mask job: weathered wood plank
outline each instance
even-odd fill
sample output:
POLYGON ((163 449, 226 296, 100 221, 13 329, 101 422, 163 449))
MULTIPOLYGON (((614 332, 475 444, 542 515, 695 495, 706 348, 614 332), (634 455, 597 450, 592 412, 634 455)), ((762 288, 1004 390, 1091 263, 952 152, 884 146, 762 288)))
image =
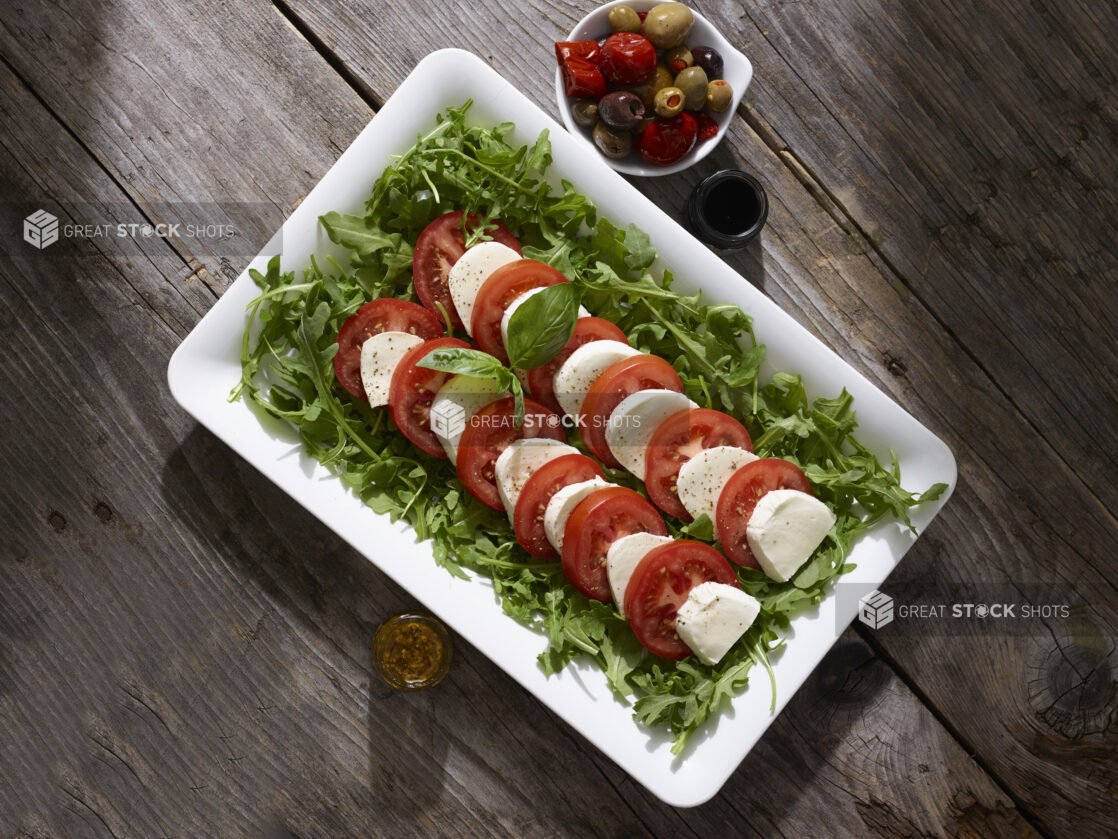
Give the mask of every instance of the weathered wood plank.
MULTIPOLYGON (((776 282, 774 287, 773 277, 768 278, 770 291, 781 288, 790 289, 786 293, 793 293, 798 283, 806 283, 812 272, 820 269, 813 263, 835 258, 834 253, 843 254, 843 237, 827 239, 828 246, 838 243, 838 250, 828 253, 825 248, 818 249, 805 248, 803 226, 806 225, 810 234, 816 231, 802 219, 814 221, 811 217, 812 203, 803 201, 802 195, 800 198, 789 197, 789 206, 783 219, 779 222, 774 221, 774 226, 770 231, 777 231, 785 238, 766 242, 766 249, 760 254, 747 255, 737 262, 748 276, 759 276, 766 270, 775 276, 776 282), (794 252, 789 249, 789 243, 795 244, 801 252, 794 252)), ((823 330, 822 334, 836 346, 846 346, 848 341, 853 341, 853 347, 876 376, 887 379, 881 372, 882 361, 880 357, 880 348, 874 346, 872 341, 862 342, 857 335, 852 339, 844 336, 855 332, 852 322, 837 317, 838 326, 833 329, 820 321, 817 325, 823 330)), ((832 304, 830 309, 825 298, 818 311, 813 309, 814 302, 809 298, 807 303, 802 303, 798 306, 789 303, 792 309, 799 312, 802 318, 806 315, 808 321, 819 317, 819 311, 824 311, 827 317, 835 317, 832 304)), ((863 260, 854 259, 849 266, 844 266, 846 281, 850 282, 855 281, 860 282, 865 279, 861 274, 869 269, 858 267, 863 260)), ((378 84, 393 84, 391 80, 401 78, 411 64, 405 65, 401 64, 390 71, 386 68, 383 76, 377 75, 378 84), (385 78, 388 82, 379 82, 385 78)), ((765 150, 746 134, 744 140, 740 140, 751 156, 755 153, 762 158, 766 157, 765 150)), ((61 112, 65 110, 62 106, 68 103, 70 108, 77 108, 65 91, 59 91, 57 104, 52 98, 52 106, 61 112)), ((310 607, 306 612, 315 614, 324 607, 323 603, 311 597, 310 607)), ((681 187, 677 186, 663 191, 663 196, 674 196, 673 200, 679 199, 681 187)), ((816 804, 808 808, 820 813, 820 818, 830 817, 825 808, 816 804)), ((136 181, 125 181, 133 185, 147 185, 140 174, 135 174, 136 181)), ((954 358, 941 350, 933 360, 941 359, 945 357, 954 358)), ((787 174, 772 173, 774 184, 787 174)), ((834 280, 834 272, 822 275, 823 280, 834 280)), ((537 97, 545 105, 547 101, 546 90, 544 95, 537 97)), ((917 383, 921 385, 927 376, 917 377, 917 383)), ((1090 533, 1085 538, 1089 541, 1098 537, 1090 533)), ((491 40, 480 43, 496 43, 496 38, 489 36, 491 40)), ((218 515, 215 510, 209 510, 209 515, 214 516, 218 515)), ((431 24, 439 28, 447 24, 443 23, 431 24)), ((458 43, 461 39, 460 34, 452 43, 458 43)), ((154 158, 151 163, 158 164, 160 159, 154 158)), ((364 44, 362 49, 369 50, 369 44, 364 44)), ((100 135, 98 139, 104 139, 107 132, 100 135)), ((829 225, 825 219, 818 224, 829 225)), ((509 72, 509 67, 503 67, 504 72, 509 72)), ((880 275, 874 282, 881 283, 880 275)), ((566 27, 557 25, 557 30, 566 27)), ((169 191, 160 193, 168 196, 169 191)), ((111 148, 111 144, 106 144, 106 148, 111 148)), ((55 38, 61 37, 55 32, 55 38)), ((840 279, 845 275, 839 273, 840 279)), ((973 421, 974 415, 968 417, 973 421)), ((811 294, 819 294, 817 290, 811 294)))
MULTIPOLYGON (((184 265, 172 248, 159 240, 112 239, 33 250, 9 235, 0 243, 5 341, 13 361, 0 372, 10 436, 0 448, 0 526, 8 539, 1 559, 7 584, 0 593, 0 723, 4 740, 0 830, 15 835, 297 835, 598 836, 705 835, 705 824, 760 837, 778 828, 819 835, 838 821, 852 833, 953 835, 980 818, 1004 835, 1031 835, 1011 804, 862 641, 848 636, 719 799, 687 818, 653 800, 475 651, 460 642, 457 665, 442 687, 414 697, 387 690, 373 675, 368 641, 379 619, 412 603, 408 597, 174 407, 161 384, 164 366, 180 335, 159 321, 196 315, 186 298, 158 313, 130 295, 168 286, 184 265), (763 774, 798 788, 794 803, 776 784, 757 785, 763 774), (884 717, 889 719, 888 744, 870 745, 884 717), (80 422, 51 422, 64 405, 80 422)), ((10 74, 0 74, 0 106, 23 115, 21 134, 2 138, 21 168, 5 172, 5 186, 19 194, 46 195, 63 207, 115 193, 113 183, 65 136, 44 147, 33 143, 57 129, 10 74)))
MULTIPOLYGON (((1013 366, 1012 353, 1023 351, 1011 342, 1006 366, 996 365, 996 330, 985 337, 993 349, 976 363, 970 330, 988 329, 986 324, 962 323, 944 331, 941 312, 896 284, 895 259, 877 254, 834 202, 824 174, 843 167, 848 153, 822 155, 814 172, 805 171, 794 155, 782 154, 785 172, 775 170, 764 147, 748 132, 739 131, 712 159, 760 171, 785 205, 786 218, 773 218, 760 252, 732 258, 731 262, 883 386, 951 443, 961 461, 964 485, 940 527, 952 536, 947 548, 933 536, 916 554, 931 559, 946 550, 957 562, 937 581, 907 562, 897 581, 918 596, 947 595, 960 584, 1060 583, 1092 592, 1092 610, 1085 636, 1067 627, 1038 627, 1033 637, 1010 639, 994 652, 996 677, 978 678, 963 687, 940 678, 943 665, 955 661, 979 674, 990 668, 990 640, 978 629, 961 651, 958 638, 886 638, 883 642, 971 747, 988 757, 1013 792, 1035 809, 1051 811, 1049 829, 1081 820, 1115 830, 1112 812, 1104 806, 1118 784, 1112 772, 1097 771, 1097 741, 1114 737, 1110 728, 1079 744, 1049 730, 1045 715, 1029 697, 1036 662, 1068 640, 1115 635, 1115 586, 1097 557, 1111 555, 1116 541, 1115 519, 1097 499, 1097 490, 1064 439, 1036 429, 1035 405, 1009 392, 999 376, 1013 366), (821 204, 802 203, 786 185, 791 172, 809 182, 821 204), (1051 735, 1061 739, 1060 752, 1044 746, 1051 735), (1038 473, 1046 476, 1043 496, 1035 488, 1038 473)), ((549 73, 531 62, 511 67, 504 59, 508 54, 538 55, 544 68, 552 35, 566 31, 592 3, 558 8, 537 4, 523 14, 532 24, 495 32, 490 23, 502 15, 500 4, 488 4, 489 13, 448 11, 433 22, 397 7, 380 10, 376 30, 357 26, 370 10, 351 6, 341 10, 308 0, 291 6, 344 61, 359 55, 359 73, 379 98, 388 95, 405 73, 378 34, 420 30, 431 47, 468 42, 545 108, 554 108, 549 73)), ((1038 387, 1105 375, 1106 357, 1079 355, 1058 364, 1033 358, 1045 368, 1038 387)), ((712 165, 679 177, 642 183, 641 188, 668 208, 681 208, 690 185, 712 165)), ((797 111, 822 134, 831 116, 804 93, 797 111)), ((1071 427, 1076 447, 1094 449, 1099 439, 1093 430, 1071 427)), ((1012 297, 1002 301, 1007 313, 999 327, 1032 310, 1012 297)), ((1088 423, 1098 423, 1108 390, 1094 408, 1073 401, 1088 423)), ((1113 642, 1093 659, 1110 674, 1114 666, 1113 642)), ((1070 319, 1075 312, 1048 300, 1046 317, 1070 319)), ((1115 694, 1107 686, 1103 703, 1090 714, 1112 714, 1115 694)), ((1103 305, 1110 298, 1096 287, 1083 287, 1084 298, 1103 305)), ((1034 130, 1017 103, 1006 118, 1023 120, 1021 132, 1034 130)), ((1002 258, 995 249, 981 252, 982 260, 1002 258)), ((970 278, 975 289, 984 289, 982 278, 970 278)), ((887 171, 876 175, 887 190, 887 171)))
POLYGON ((1118 507, 1118 490, 1111 478, 1118 461, 1118 449, 1108 432, 1118 397, 1118 309, 1118 247, 1111 236, 1118 196, 1111 173, 1118 146, 1114 40, 1118 35, 1118 15, 1113 4, 892 3, 864 0, 854 3, 703 4, 748 51, 757 69, 751 96, 758 121, 772 125, 776 148, 785 148, 821 182, 842 207, 854 235, 879 251, 907 289, 918 296, 1109 509, 1118 507))

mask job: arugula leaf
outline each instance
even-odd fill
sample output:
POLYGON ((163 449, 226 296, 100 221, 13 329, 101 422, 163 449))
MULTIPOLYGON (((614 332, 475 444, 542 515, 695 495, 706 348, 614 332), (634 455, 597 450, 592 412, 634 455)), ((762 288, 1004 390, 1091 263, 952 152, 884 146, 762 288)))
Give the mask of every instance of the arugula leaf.
POLYGON ((580 293, 578 287, 571 283, 561 283, 543 289, 527 298, 513 313, 509 320, 507 348, 511 366, 523 369, 529 369, 546 363, 556 356, 571 338, 578 316, 580 293))

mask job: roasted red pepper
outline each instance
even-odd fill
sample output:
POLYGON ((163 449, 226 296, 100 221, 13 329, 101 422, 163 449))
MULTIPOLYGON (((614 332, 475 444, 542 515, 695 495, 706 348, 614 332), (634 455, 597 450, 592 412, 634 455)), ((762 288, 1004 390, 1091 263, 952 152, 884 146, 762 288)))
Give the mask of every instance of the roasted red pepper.
POLYGON ((597 66, 588 60, 573 57, 566 60, 562 65, 562 74, 565 95, 574 98, 588 98, 599 99, 609 92, 608 84, 597 66))
POLYGON ((711 139, 717 136, 719 129, 717 122, 705 112, 701 112, 697 115, 698 127, 698 140, 701 141, 711 139))
POLYGON ((597 41, 591 40, 581 40, 583 41, 555 42, 555 52, 558 63, 561 68, 569 59, 574 58, 582 59, 597 64, 599 57, 599 45, 597 41))

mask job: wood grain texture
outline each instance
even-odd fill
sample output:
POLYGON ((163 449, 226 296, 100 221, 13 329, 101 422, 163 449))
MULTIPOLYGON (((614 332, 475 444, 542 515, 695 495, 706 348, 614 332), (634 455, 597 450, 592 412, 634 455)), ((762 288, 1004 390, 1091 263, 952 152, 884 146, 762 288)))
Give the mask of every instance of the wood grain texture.
MULTIPOLYGON (((357 832, 391 835, 707 835, 716 831, 757 835, 1029 835, 1029 826, 905 686, 849 633, 714 802, 684 816, 657 803, 469 648, 441 693, 419 698, 391 695, 369 681, 368 641, 378 620, 410 600, 170 405, 161 381, 166 356, 207 300, 184 299, 173 278, 199 264, 228 279, 240 266, 180 248, 100 255, 80 278, 63 263, 55 281, 86 292, 61 313, 49 311, 35 292, 43 255, 12 245, 16 268, 4 273, 11 342, 67 363, 9 370, 25 399, 10 408, 30 449, 3 446, 4 463, 39 478, 3 484, 8 510, 30 502, 35 514, 4 520, 17 551, 0 665, 3 722, 19 733, 3 802, 20 802, 10 830, 35 835, 198 835, 334 835, 357 832), (63 410, 78 410, 87 438, 49 421, 63 410), (845 706, 841 693, 864 680, 875 686, 845 706), (152 309, 172 328, 141 331, 152 309), (29 383, 46 379, 61 389, 49 397, 29 383), (87 730, 128 762, 118 767, 87 730), (133 338, 150 366, 128 360, 133 338), (56 682, 69 685, 60 697, 40 700, 56 682), (755 781, 772 773, 786 782, 774 788, 755 781), (113 297, 114 276, 134 291, 113 297)), ((74 143, 29 154, 38 137, 62 134, 42 113, 18 143, 4 135, 23 167, 12 194, 43 195, 43 184, 93 183, 102 197, 119 184, 134 202, 222 197, 288 208, 313 184, 367 117, 368 110, 269 6, 237 12, 215 5, 134 7, 122 3, 98 20, 33 6, 5 23, 2 53, 112 177, 90 166, 74 143), (212 155, 197 155, 194 140, 212 129, 223 139, 212 155), (257 85, 282 88, 282 112, 261 101, 257 85), (111 46, 83 46, 87 32, 112 33, 111 46)), ((690 184, 716 164, 742 163, 761 172, 777 200, 763 243, 731 263, 948 439, 963 463, 963 489, 900 571, 905 591, 935 594, 939 568, 962 560, 982 562, 978 579, 1002 582, 1044 558, 1043 573, 1105 591, 1105 566, 1090 567, 1115 549, 1112 517, 1086 503, 1079 479, 922 305, 893 292, 889 265, 857 242, 754 131, 741 124, 708 166, 670 183, 641 184, 657 200, 678 208, 690 184), (1037 469, 1053 476, 1045 494, 1066 499, 1068 517, 1057 519, 1030 485, 1037 469)), ((1111 672, 1113 608, 1104 606, 1087 627, 1058 625, 1022 640, 986 636, 871 639, 999 773, 1053 835, 1106 827, 1098 803, 1114 790, 1111 672), (1070 674, 1106 673, 1091 692, 1069 693, 1097 703, 1088 722, 1055 681, 1045 694, 1046 663, 1066 655, 1077 663, 1070 674)), ((417 59, 436 46, 469 45, 549 108, 549 80, 521 56, 541 50, 583 12, 536 3, 520 15, 429 10, 424 5, 295 6, 301 25, 330 47, 375 102, 389 95, 417 59)), ((36 113, 35 102, 8 79, 9 113, 36 113)), ((58 201, 90 201, 58 191, 58 201)))
MULTIPOLYGON (((13 444, 0 446, 0 470, 27 478, 1 482, 5 586, 0 592, 0 722, 3 738, 0 834, 18 836, 580 836, 631 836, 820 834, 839 824, 851 835, 1034 835, 1015 808, 866 644, 849 632, 718 799, 686 816, 656 801, 461 640, 456 665, 440 689, 419 696, 394 693, 373 676, 368 643, 379 620, 413 601, 174 406, 162 385, 163 369, 181 334, 152 322, 198 316, 186 297, 163 309, 121 303, 139 293, 172 286, 183 261, 170 245, 156 240, 111 239, 33 250, 10 236, 2 240, 5 345, 13 362, 0 372, 13 444), (60 426, 48 419, 65 404, 80 420, 60 426), (780 783, 756 784, 762 774, 780 783)), ((7 189, 26 195, 49 195, 63 207, 113 194, 114 185, 7 73, 2 73, 0 105, 25 119, 2 140, 22 168, 5 173, 7 189), (57 137, 36 153, 36 137, 57 137)))
MULTIPOLYGON (((1019 334, 1006 343, 1001 364, 994 350, 977 357, 972 344, 988 324, 981 318, 945 327, 944 316, 897 275, 895 259, 874 248, 828 187, 828 172, 843 169, 850 154, 826 109, 806 95, 796 111, 835 144, 813 172, 778 142, 787 108, 766 115, 758 102, 748 128, 739 125, 706 163, 678 177, 638 182, 639 187, 666 208, 682 208, 691 184, 717 167, 734 164, 759 172, 778 200, 760 249, 727 260, 949 442, 960 462, 961 488, 941 519, 897 574, 896 586, 914 599, 951 603, 961 589, 999 587, 1007 596, 1030 584, 1061 586, 1078 610, 1070 621, 1038 622, 1028 635, 993 638, 978 624, 965 635, 883 636, 875 639, 958 733, 994 767, 999 778, 1054 833, 1069 830, 1118 831, 1118 816, 1108 804, 1118 789, 1118 764, 1100 764, 1098 754, 1115 755, 1118 691, 1115 687, 1118 587, 1104 560, 1118 548, 1117 523, 1060 434, 1039 433, 1029 397, 1007 391, 1006 375, 1025 390, 1105 377, 1112 346, 1030 361, 1044 369, 1034 380, 1016 373, 1019 334), (1037 693, 1037 679, 1071 683, 1058 704, 1088 694, 1086 707, 1056 709, 1046 692, 1037 693), (1064 667, 1065 656, 1087 662, 1064 667)), ((593 4, 522 6, 524 23, 494 30, 489 21, 508 18, 504 5, 492 2, 490 16, 449 10, 432 19, 416 18, 404 7, 379 8, 374 30, 357 24, 372 17, 371 6, 334 7, 315 0, 299 0, 291 8, 344 63, 360 55, 354 70, 379 98, 388 95, 405 75, 388 44, 417 28, 430 48, 468 43, 545 108, 554 108, 550 74, 508 63, 511 54, 548 56, 552 32, 566 33, 593 4)), ((1088 402, 1073 401, 1088 427, 1068 430, 1082 451, 1099 450, 1098 423, 1113 413, 1109 391, 1088 386, 1088 402)), ((1106 313, 1113 311, 1113 288, 1081 283, 1081 302, 1044 301, 1045 317, 1075 321, 1082 306, 1106 313)), ((1000 327, 1034 316, 1035 297, 1001 292, 1008 315, 997 320, 1000 327)), ((1042 130, 1022 102, 989 116, 1010 121, 1024 135, 1042 130)), ((925 177, 955 178, 952 161, 928 159, 925 177)), ((987 275, 964 272, 952 282, 968 282, 974 295, 988 292, 987 275)), ((758 62, 758 75, 770 72, 785 85, 797 82, 794 71, 758 62)), ((872 32, 846 32, 849 50, 871 50, 872 32)), ((940 137, 935 131, 907 136, 915 155, 940 137)), ((1033 239, 1029 227, 1006 227, 1003 234, 1026 248, 1033 239)), ((698 5, 713 16, 742 15, 737 4, 698 5)), ((898 205, 890 215, 920 227, 919 213, 898 205)), ((815 43, 803 49, 800 64, 827 50, 815 43)), ((947 86, 937 96, 966 98, 967 88, 947 86)), ((989 247, 980 256, 997 261, 1001 253, 989 247)), ((1051 329, 1037 340, 1063 340, 1051 329)), ((1044 399, 1062 399, 1062 391, 1050 389, 1044 399)), ((997 333, 981 338, 996 348, 997 333)), ((890 190, 887 171, 876 176, 890 190)), ((1102 458, 1114 449, 1107 437, 1102 458)))
POLYGON ((1108 433, 1118 401, 1118 246, 1109 232, 1118 217, 1118 187, 1110 175, 1118 148, 1118 89, 1112 43, 1118 32, 1118 10, 1113 4, 920 2, 899 4, 862 0, 851 3, 709 3, 702 5, 749 54, 757 67, 750 97, 758 117, 776 130, 775 147, 795 157, 841 206, 852 233, 878 252, 906 291, 917 295, 1109 510, 1118 507, 1118 491, 1111 477, 1118 463, 1118 446, 1108 433))

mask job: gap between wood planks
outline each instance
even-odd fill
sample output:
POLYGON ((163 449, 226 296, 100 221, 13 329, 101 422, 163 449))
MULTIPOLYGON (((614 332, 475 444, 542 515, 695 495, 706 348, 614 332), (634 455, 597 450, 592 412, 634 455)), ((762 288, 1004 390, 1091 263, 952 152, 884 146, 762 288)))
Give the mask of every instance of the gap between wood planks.
MULTIPOLYGON (((809 170, 780 138, 778 133, 753 111, 744 108, 745 113, 739 113, 747 124, 792 172, 800 182, 842 229, 856 232, 878 255, 898 282, 908 286, 895 265, 886 258, 850 213, 816 175, 809 170)), ((862 633, 865 640, 908 687, 933 716, 1000 789, 1039 835, 1049 836, 1039 828, 1033 815, 976 754, 974 750, 932 705, 927 697, 909 678, 898 662, 862 633)), ((162 219, 142 197, 134 193, 99 155, 75 133, 5 58, 0 55, 0 60, 53 119, 97 165, 143 217, 152 224, 162 223, 162 219)), ((369 87, 353 74, 339 57, 281 0, 273 0, 273 5, 290 25, 357 94, 375 112, 382 106, 369 87)), ((220 295, 219 288, 210 280, 208 271, 189 251, 181 241, 168 239, 167 244, 190 272, 201 279, 216 300, 220 295)), ((962 342, 936 318, 937 322, 989 379, 994 380, 962 342)), ((999 387, 1014 409, 1020 410, 1010 397, 999 387)))

